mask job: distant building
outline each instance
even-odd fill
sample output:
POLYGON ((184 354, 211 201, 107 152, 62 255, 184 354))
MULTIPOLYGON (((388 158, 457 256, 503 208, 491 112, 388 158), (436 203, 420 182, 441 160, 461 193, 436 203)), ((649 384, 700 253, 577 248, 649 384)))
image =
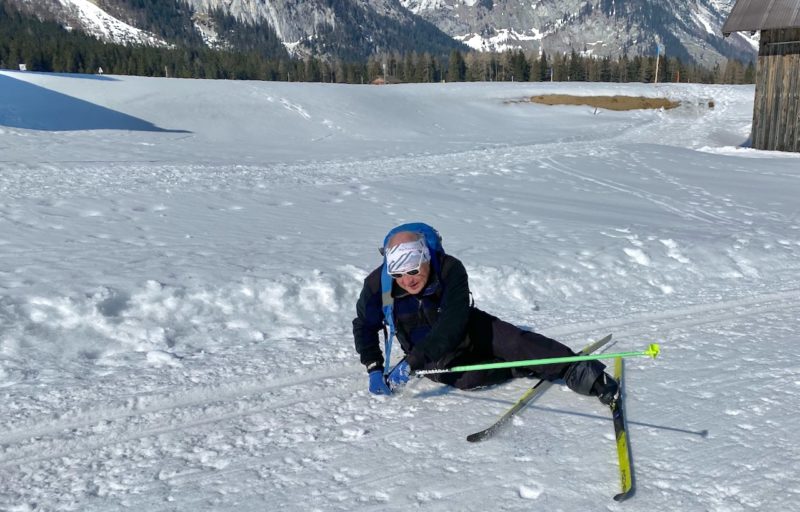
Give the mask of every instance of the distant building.
POLYGON ((384 77, 379 77, 369 82, 373 85, 383 85, 398 84, 402 82, 396 78, 391 76, 389 76, 384 79, 384 77))
POLYGON ((726 37, 733 32, 760 32, 760 44, 756 72, 756 84, 752 132, 752 147, 758 149, 800 152, 800 0, 738 0, 721 30, 726 37))

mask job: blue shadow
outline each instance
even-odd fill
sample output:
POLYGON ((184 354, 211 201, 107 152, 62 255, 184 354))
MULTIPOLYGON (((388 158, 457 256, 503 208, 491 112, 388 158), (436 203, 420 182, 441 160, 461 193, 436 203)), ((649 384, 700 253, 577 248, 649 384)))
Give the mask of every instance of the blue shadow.
MULTIPOLYGON (((6 74, 0 74, 0 126, 45 131, 69 131, 109 129, 114 130, 145 131, 179 133, 191 133, 185 130, 170 130, 161 128, 149 122, 126 114, 10 77, 6 74)), ((98 75, 81 75, 82 78, 90 77, 97 80, 116 80, 98 75)))
MULTIPOLYGON (((52 76, 64 77, 100 81, 110 81, 115 82, 120 80, 112 76, 98 74, 82 73, 45 72, 39 71, 24 71, 19 74, 29 75, 52 76)), ((19 73, 15 70, 2 70, 12 74, 19 73)))

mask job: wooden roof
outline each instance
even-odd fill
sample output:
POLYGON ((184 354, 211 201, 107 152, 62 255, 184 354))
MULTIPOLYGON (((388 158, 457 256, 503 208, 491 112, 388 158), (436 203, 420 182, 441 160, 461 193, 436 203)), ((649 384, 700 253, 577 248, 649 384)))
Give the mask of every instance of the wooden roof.
POLYGON ((800 28, 800 0, 738 0, 722 28, 723 35, 728 36, 731 32, 744 31, 756 31, 766 29, 800 28))

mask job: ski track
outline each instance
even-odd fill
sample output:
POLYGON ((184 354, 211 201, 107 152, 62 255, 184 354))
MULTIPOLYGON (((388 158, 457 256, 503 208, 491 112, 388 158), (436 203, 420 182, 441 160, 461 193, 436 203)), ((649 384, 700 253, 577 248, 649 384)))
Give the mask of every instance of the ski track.
POLYGON ((563 164, 552 158, 548 158, 544 166, 559 173, 606 188, 636 197, 643 200, 651 202, 660 206, 665 210, 687 220, 713 225, 721 221, 727 224, 741 224, 729 218, 723 218, 698 209, 688 204, 675 204, 675 200, 662 195, 649 192, 609 180, 603 180, 585 175, 572 168, 568 168, 563 164), (699 214, 691 213, 694 209, 699 214))
MULTIPOLYGON (((76 430, 104 422, 129 423, 135 418, 182 408, 202 407, 209 404, 225 404, 236 405, 236 400, 265 394, 272 390, 299 387, 301 393, 316 393, 318 389, 301 387, 313 382, 329 379, 349 379, 364 372, 360 365, 350 364, 346 370, 329 368, 324 371, 318 370, 300 377, 279 378, 255 384, 250 382, 188 390, 182 393, 159 397, 147 396, 147 405, 129 405, 87 411, 58 421, 37 420, 29 424, 9 426, 0 436, 0 445, 7 448, 28 439, 63 435, 65 431, 76 430)), ((733 319, 792 309, 800 307, 800 289, 742 299, 698 305, 655 313, 638 314, 617 319, 607 319, 597 323, 577 323, 566 326, 551 326, 542 333, 568 341, 588 339, 608 331, 614 334, 614 338, 605 351, 620 344, 622 340, 633 337, 667 333, 671 330, 701 325, 723 323, 733 319)), ((232 417, 262 412, 269 409, 269 402, 253 409, 177 424, 172 427, 165 426, 155 427, 152 433, 143 428, 141 436, 132 436, 131 439, 160 434, 162 428, 167 427, 165 431, 179 430, 181 425, 186 424, 190 426, 226 420, 232 417)), ((7 452, 0 460, 0 468, 29 462, 22 456, 9 456, 7 452)), ((298 400, 291 399, 275 403, 280 407, 293 404, 298 400)), ((39 455, 31 459, 35 461, 62 456, 57 454, 51 457, 39 455)), ((85 450, 85 447, 77 446, 72 450, 85 450)), ((93 447, 105 446, 102 442, 93 447)), ((37 451, 35 446, 29 450, 37 451)))
MULTIPOLYGON (((282 163, 267 166, 234 164, 187 164, 157 160, 60 161, 24 162, 5 161, 6 167, 0 175, 0 189, 8 198, 15 199, 68 197, 76 193, 93 194, 115 190, 128 192, 156 187, 189 187, 212 191, 221 188, 268 189, 277 185, 330 185, 379 181, 396 174, 419 177, 462 173, 463 162, 470 162, 469 168, 493 169, 500 160, 506 168, 541 160, 550 163, 557 171, 561 166, 550 156, 554 154, 611 156, 617 153, 621 144, 633 144, 662 119, 648 121, 637 120, 619 133, 595 134, 583 140, 574 138, 543 142, 489 143, 463 150, 448 148, 440 153, 416 154, 412 152, 401 155, 351 161, 344 159, 282 163), (58 183, 45 188, 38 185, 52 180, 55 171, 59 171, 58 183)), ((573 170, 565 171, 578 179, 593 181, 573 170)), ((596 180, 597 184, 612 188, 614 184, 596 180)), ((620 191, 631 193, 630 189, 621 186, 620 191)))
MULTIPOLYGON (((286 388, 300 387, 320 380, 349 378, 364 371, 359 364, 350 364, 346 370, 332 368, 305 374, 301 377, 289 377, 270 380, 256 384, 249 382, 197 389, 191 389, 179 394, 171 394, 161 397, 147 396, 147 405, 129 405, 98 410, 89 410, 59 421, 44 421, 38 419, 30 424, 11 426, 0 435, 0 445, 10 446, 27 439, 58 435, 102 422, 121 420, 129 421, 133 418, 176 409, 202 406, 212 403, 222 403, 286 388)), ((566 326, 550 326, 542 334, 566 340, 581 340, 602 334, 606 331, 614 333, 614 338, 605 351, 619 344, 623 339, 700 325, 722 323, 738 318, 760 315, 775 311, 788 310, 800 307, 800 289, 760 295, 751 298, 703 304, 655 313, 638 314, 611 320, 607 319, 597 323, 577 323, 566 326)), ((0 468, 21 463, 9 457, 1 457, 0 468)), ((244 411, 239 414, 251 414, 259 411, 244 411)), ((230 415, 226 414, 216 420, 228 419, 230 415)), ((285 404, 295 403, 290 400, 285 404)))
MULTIPOLYGON (((152 472, 133 468, 119 488, 140 507, 146 504, 148 510, 171 510, 170 505, 148 497, 148 491, 157 488, 177 489, 183 487, 204 488, 238 473, 257 475, 256 483, 284 473, 294 465, 293 453, 306 442, 322 443, 326 447, 321 458, 309 466, 308 461, 295 469, 305 473, 303 481, 310 485, 319 477, 321 469, 345 454, 363 434, 362 420, 346 411, 348 403, 360 401, 364 395, 360 366, 352 365, 347 368, 318 371, 299 377, 276 378, 259 382, 228 383, 216 388, 207 387, 147 398, 148 403, 140 407, 125 405, 87 410, 76 416, 56 421, 43 418, 29 424, 13 426, 1 435, 0 475, 7 485, 18 478, 33 475, 42 467, 61 467, 62 478, 76 478, 68 468, 91 467, 101 461, 139 452, 151 446, 162 467, 153 478, 152 472), (329 385, 341 391, 321 406, 315 400, 329 385), (316 417, 340 417, 339 423, 331 427, 318 427, 318 420, 308 421, 310 415, 316 417), (267 437, 254 445, 253 451, 234 445, 249 436, 267 437), (186 460, 187 454, 208 450, 207 459, 186 460), (281 424, 268 421, 271 413, 280 409, 281 424), (206 427, 217 424, 215 440, 206 427), (274 439, 266 451, 260 443, 274 439)), ((703 325, 717 325, 783 311, 800 310, 800 289, 728 301, 722 301, 589 323, 551 327, 544 333, 571 342, 614 332, 616 345, 643 344, 638 338, 667 333, 665 339, 651 339, 662 343, 662 358, 672 357, 669 333, 703 325)), ((353 495, 355 489, 371 487, 385 477, 380 464, 368 463, 369 469, 359 478, 333 475, 348 486, 340 491, 328 488, 318 492, 314 500, 349 503, 351 499, 380 499, 353 495)), ((392 443, 393 436, 408 434, 408 427, 382 428, 379 438, 371 437, 371 444, 392 443)), ((447 411, 470 399, 470 393, 452 392, 440 407, 447 411)), ((471 418, 468 430, 493 420, 491 415, 471 418)), ((281 484, 273 480, 267 487, 280 503, 281 484)), ((415 429, 422 432, 434 425, 430 420, 415 420, 415 429)), ((267 490, 252 488, 252 496, 264 494, 267 490)), ((479 493, 479 489, 466 488, 456 492, 479 493)), ((446 495, 440 494, 435 502, 446 503, 446 495)), ((363 415, 375 413, 374 404, 363 415)), ((406 441, 396 447, 407 450, 406 441)), ((113 494, 115 489, 109 488, 103 493, 113 494)), ((635 426, 637 422, 632 416, 628 421, 635 426)), ((197 504, 207 499, 198 495, 197 504)), ((330 510, 347 510, 345 505, 330 510)), ((184 500, 181 507, 192 504, 184 500)), ((658 481, 647 484, 658 487, 658 481)))

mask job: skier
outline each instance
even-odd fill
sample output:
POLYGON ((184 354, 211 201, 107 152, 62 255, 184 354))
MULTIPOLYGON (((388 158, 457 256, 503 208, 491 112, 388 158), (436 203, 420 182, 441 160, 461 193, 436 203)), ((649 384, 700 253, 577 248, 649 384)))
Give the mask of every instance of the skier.
MULTIPOLYGON (((369 375, 369 391, 374 394, 388 395, 406 384, 414 371, 499 361, 512 361, 576 355, 567 346, 540 334, 522 329, 478 309, 471 302, 467 272, 460 260, 444 252, 438 232, 426 224, 412 223, 396 227, 387 234, 382 251, 385 262, 366 277, 356 308, 357 316, 353 321, 355 347, 369 375), (381 349, 379 335, 386 324, 395 329, 405 357, 384 377, 384 355, 381 349)), ((604 404, 609 404, 617 394, 618 384, 604 370, 605 366, 597 361, 583 361, 570 364, 558 364, 510 369, 485 370, 427 375, 429 379, 462 389, 471 389, 503 382, 517 376, 532 376, 549 380, 563 379, 568 387, 581 394, 598 397, 604 404)))

